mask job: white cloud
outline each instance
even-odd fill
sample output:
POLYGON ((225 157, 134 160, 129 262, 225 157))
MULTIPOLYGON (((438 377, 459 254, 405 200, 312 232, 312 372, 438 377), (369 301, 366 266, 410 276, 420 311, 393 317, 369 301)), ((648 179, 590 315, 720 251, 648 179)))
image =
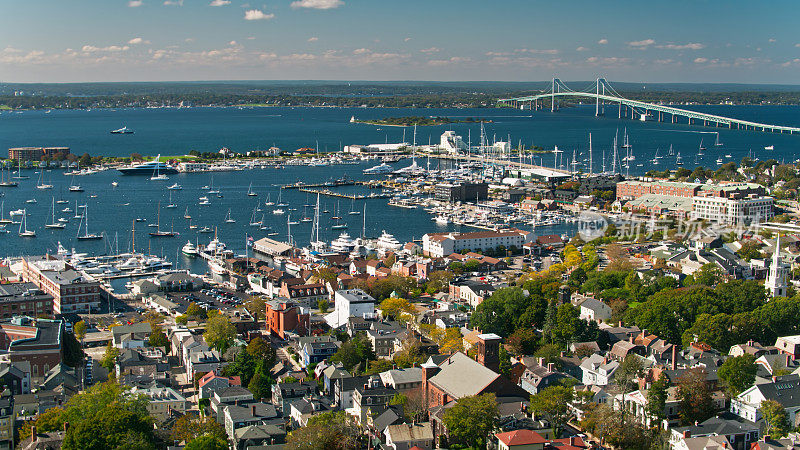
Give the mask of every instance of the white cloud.
POLYGON ((355 49, 353 52, 353 54, 363 54, 370 53, 371 51, 370 49, 364 48, 358 48, 360 49, 355 49))
POLYGON ((237 41, 233 40, 229 42, 230 47, 231 46, 235 46, 237 45, 237 41))
POLYGON ((307 42, 315 42, 319 40, 319 38, 315 36, 308 38, 307 42))
POLYGON ((245 39, 250 40, 254 40, 257 39, 253 36, 249 36, 245 39))
POLYGON ((268 20, 274 18, 274 14, 270 13, 265 13, 260 10, 255 9, 251 10, 247 10, 245 13, 245 20, 268 20))
POLYGON ((705 48, 705 45, 701 43, 688 43, 686 44, 673 44, 657 45, 656 48, 675 50, 699 50, 705 48))
POLYGON ((601 45, 605 45, 608 44, 608 40, 604 38, 599 40, 598 41, 597 43, 601 45))
POLYGON ((431 53, 436 53, 440 51, 440 49, 436 47, 429 47, 431 48, 421 49, 420 52, 428 54, 431 53))
POLYGON ((217 7, 224 6, 231 4, 231 1, 229 0, 212 0, 209 6, 217 7))
POLYGON ((452 57, 448 59, 442 59, 430 60, 426 63, 431 66, 444 66, 448 65, 453 64, 467 63, 471 61, 471 58, 465 57, 452 57))
POLYGON ((141 44, 148 44, 151 42, 140 37, 135 37, 137 38, 133 38, 128 41, 128 44, 134 45, 141 44))
POLYGON ((628 45, 632 47, 640 48, 644 49, 651 45, 655 44, 655 40, 651 39, 644 39, 644 40, 628 42, 628 45))
POLYGON ((291 8, 299 8, 320 9, 325 10, 330 9, 334 9, 344 5, 344 2, 341 0, 298 0, 291 3, 291 8))
POLYGON ((772 43, 776 42, 776 39, 775 38, 772 38, 768 39, 769 44, 770 43, 772 43))
POLYGON ((120 52, 129 50, 131 48, 128 46, 121 46, 113 45, 105 47, 98 47, 90 45, 84 45, 81 49, 82 51, 87 53, 100 52, 120 52))
POLYGON ((195 41, 195 39, 190 37, 191 38, 186 38, 184 41, 188 43, 191 43, 195 41))
POLYGON ((163 3, 163 5, 168 6, 183 6, 183 0, 165 0, 163 3))
POLYGON ((134 8, 137 7, 142 6, 143 2, 142 0, 130 0, 128 3, 128 7, 134 8))
POLYGON ((582 52, 583 51, 588 51, 589 49, 589 48, 582 46, 580 46, 576 48, 576 51, 582 52))
MULTIPOLYGON (((404 42, 408 42, 412 40, 412 38, 410 37, 406 37, 405 39, 404 37, 404 42)), ((799 45, 800 47, 800 44, 798 44, 799 45)))
POLYGON ((515 49, 515 52, 521 53, 540 54, 547 54, 552 55, 557 54, 560 52, 558 50, 554 49, 531 49, 524 48, 520 49, 515 49))
POLYGON ((796 48, 800 48, 800 43, 798 43, 796 44, 795 45, 796 48))
POLYGON ((694 63, 700 64, 708 62, 708 58, 700 57, 693 59, 694 63))
POLYGON ((586 59, 587 62, 594 65, 615 65, 628 63, 630 61, 628 58, 612 57, 601 57, 593 56, 586 59))

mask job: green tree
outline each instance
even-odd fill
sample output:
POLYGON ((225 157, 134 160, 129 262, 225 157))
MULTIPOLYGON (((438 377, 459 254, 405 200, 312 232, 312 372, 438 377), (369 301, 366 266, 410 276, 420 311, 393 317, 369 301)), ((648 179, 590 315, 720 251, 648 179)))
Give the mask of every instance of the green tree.
POLYGON ((170 342, 164 331, 159 328, 151 333, 148 339, 149 346, 154 347, 165 347, 169 352, 170 346, 170 342))
POLYGON ((245 307, 247 311, 254 315, 257 320, 264 320, 266 317, 266 299, 260 296, 250 296, 245 303, 245 307))
POLYGON ((185 446, 185 450, 227 450, 229 447, 226 439, 220 437, 215 435, 203 435, 191 441, 185 446))
POLYGON ((736 396, 740 393, 754 384, 757 370, 754 356, 749 354, 745 354, 737 357, 730 357, 722 364, 717 373, 719 378, 724 386, 729 397, 732 398, 736 396))
POLYGON ((352 373, 355 371, 364 371, 369 361, 376 359, 371 343, 364 336, 357 336, 345 342, 344 342, 334 355, 330 359, 331 362, 341 362, 346 370, 352 373))
POLYGON ((464 264, 464 271, 467 272, 476 272, 479 270, 480 266, 480 262, 476 259, 468 259, 464 264))
POLYGON ((195 303, 193 302, 187 306, 186 315, 191 318, 198 319, 207 319, 207 311, 195 303))
POLYGON ((619 386, 623 393, 631 391, 635 385, 638 378, 641 374, 644 367, 641 358, 634 354, 628 354, 620 364, 614 376, 616 384, 619 386))
POLYGON ((763 425, 764 429, 762 434, 771 436, 774 438, 784 437, 791 429, 786 411, 780 403, 774 400, 767 400, 762 402, 759 408, 764 421, 763 425))
POLYGON ((307 426, 294 430, 287 436, 286 450, 354 450, 358 448, 359 430, 353 425, 352 421, 344 411, 324 412, 308 419, 307 426))
POLYGON ((237 333, 235 328, 226 315, 220 314, 215 314, 207 320, 205 332, 203 336, 207 344, 212 347, 223 353, 232 345, 237 333))
POLYGON ((458 400, 454 406, 446 411, 443 417, 443 421, 448 431, 452 441, 476 448, 484 448, 488 437, 494 428, 498 417, 497 402, 494 394, 484 394, 477 396, 464 397, 458 400))
POLYGON ((83 340, 85 336, 87 331, 87 327, 86 323, 82 320, 73 325, 73 329, 75 336, 79 341, 83 340))
POLYGON ((410 313, 414 310, 413 306, 407 299, 390 297, 384 300, 380 303, 378 308, 380 309, 384 317, 390 317, 396 319, 400 317, 404 313, 410 313))
POLYGON ((191 442, 200 437, 208 435, 215 436, 222 439, 226 439, 227 435, 224 427, 211 417, 207 416, 193 415, 186 414, 182 416, 175 421, 170 434, 172 440, 180 442, 191 442))
POLYGON ((537 348, 539 339, 536 333, 532 328, 520 327, 515 330, 508 338, 506 341, 513 354, 519 356, 533 354, 537 348))
POLYGON ((544 415, 553 426, 557 437, 561 432, 571 416, 570 402, 574 399, 574 390, 570 387, 559 385, 552 385, 532 396, 530 402, 531 410, 535 413, 544 415))
POLYGON ((668 396, 668 382, 667 378, 663 373, 659 378, 652 383, 650 388, 647 392, 647 413, 651 419, 655 421, 653 425, 658 426, 665 417, 665 407, 668 396))
POLYGON ((511 369, 512 365, 511 364, 510 355, 507 351, 501 344, 499 352, 499 370, 501 374, 507 377, 511 375, 511 369))
POLYGON ((116 359, 119 355, 120 352, 118 348, 114 347, 110 341, 106 347, 104 354, 99 364, 108 371, 111 377, 115 373, 114 366, 115 368, 116 359))
POLYGON ((263 370, 256 370, 256 372, 251 379, 248 385, 248 389, 256 399, 267 399, 271 397, 271 387, 274 382, 268 374, 263 373, 263 370))

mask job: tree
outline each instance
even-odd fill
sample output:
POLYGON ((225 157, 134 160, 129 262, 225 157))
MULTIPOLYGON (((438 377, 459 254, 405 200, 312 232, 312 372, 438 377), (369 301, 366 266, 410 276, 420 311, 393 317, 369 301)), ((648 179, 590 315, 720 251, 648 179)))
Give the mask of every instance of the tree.
POLYGON ((476 272, 479 270, 481 263, 476 259, 468 259, 464 264, 464 271, 467 272, 476 272))
POLYGON ((433 294, 437 292, 442 292, 447 290, 452 279, 454 275, 451 271, 439 270, 440 271, 435 271, 429 274, 428 281, 426 286, 426 290, 429 294, 433 294))
POLYGON ((171 431, 171 438, 175 441, 191 442, 202 436, 215 436, 226 440, 227 436, 224 427, 211 417, 207 416, 191 415, 186 414, 182 416, 175 421, 171 431))
POLYGON ((451 440, 476 448, 485 448, 487 437, 494 428, 498 417, 497 402, 495 394, 488 393, 477 396, 464 397, 458 400, 454 406, 446 411, 443 417, 443 421, 449 433, 451 440))
POLYGON ((116 359, 119 355, 120 352, 118 348, 114 347, 110 341, 106 347, 104 355, 100 361, 100 365, 108 371, 111 377, 115 373, 114 366, 115 368, 116 359))
POLYGON ((358 448, 358 442, 359 432, 344 411, 332 411, 315 415, 308 419, 307 426, 292 431, 287 438, 286 450, 352 450, 358 448))
POLYGON ((85 336, 87 331, 87 327, 86 323, 82 320, 73 325, 73 330, 76 338, 81 341, 83 340, 85 336))
POLYGON ((262 370, 257 370, 251 379, 248 385, 248 389, 253 395, 255 399, 267 399, 271 397, 271 387, 274 382, 268 374, 264 374, 262 370))
POLYGON ((148 342, 149 346, 154 347, 163 347, 169 350, 170 346, 170 342, 164 331, 159 328, 159 329, 153 331, 149 337, 148 342))
POLYGON ((410 302, 407 299, 390 297, 382 301, 379 306, 383 316, 397 319, 404 313, 411 313, 414 309, 410 302))
POLYGON ((207 318, 207 311, 192 301, 187 307, 186 314, 188 317, 196 319, 203 319, 207 318))
POLYGON ((622 391, 623 394, 631 390, 643 369, 643 363, 639 356, 632 354, 628 354, 619 366, 615 374, 615 381, 622 391))
MULTIPOLYGON (((245 303, 245 307, 247 311, 254 315, 257 320, 264 320, 266 317, 266 299, 260 296, 251 296, 245 303)), ((188 308, 187 311, 188 314, 188 308)))
POLYGON ((665 375, 661 374, 659 378, 652 383, 650 388, 647 392, 647 415, 656 422, 656 427, 665 417, 664 411, 668 395, 667 389, 668 387, 668 381, 665 375))
POLYGON ((697 422, 702 422, 712 416, 714 411, 711 391, 706 380, 706 371, 702 368, 694 368, 686 371, 677 381, 677 396, 679 401, 681 422, 688 425, 697 422))
POLYGON ((510 376, 511 370, 512 365, 511 364, 510 355, 505 348, 506 347, 501 345, 499 352, 499 372, 506 377, 510 376))
POLYGON ((718 376, 724 386, 729 397, 733 398, 746 389, 754 384, 757 370, 754 356, 749 354, 745 354, 737 357, 729 357, 718 370, 718 376))
POLYGON ((531 410, 535 413, 543 414, 553 426, 556 436, 559 436, 571 415, 570 403, 574 398, 574 391, 571 387, 567 387, 562 385, 552 385, 532 396, 530 402, 531 410))
POLYGON ((367 361, 376 359, 371 343, 364 336, 357 336, 345 342, 344 342, 334 355, 330 359, 331 362, 341 362, 346 370, 352 373, 357 369, 364 370, 367 366, 367 361))
POLYGON ((764 400, 760 406, 760 411, 764 421, 763 427, 764 425, 763 435, 769 435, 775 438, 777 438, 785 436, 791 428, 788 419, 786 411, 780 403, 774 400, 764 400))
POLYGON ((206 343, 220 352, 223 353, 232 345, 237 333, 235 328, 226 315, 220 314, 216 314, 207 320, 204 336, 206 343))
POLYGON ((220 437, 215 435, 203 435, 191 441, 185 446, 185 450, 227 450, 229 447, 226 439, 220 437))
POLYGON ((256 337, 251 339, 246 348, 246 352, 258 363, 263 363, 265 368, 272 368, 276 361, 277 355, 276 350, 266 341, 260 337, 256 337))
POLYGON ((508 338, 506 342, 510 348, 512 353, 517 356, 530 355, 534 353, 538 345, 538 341, 539 339, 535 331, 532 328, 522 327, 516 329, 508 338))

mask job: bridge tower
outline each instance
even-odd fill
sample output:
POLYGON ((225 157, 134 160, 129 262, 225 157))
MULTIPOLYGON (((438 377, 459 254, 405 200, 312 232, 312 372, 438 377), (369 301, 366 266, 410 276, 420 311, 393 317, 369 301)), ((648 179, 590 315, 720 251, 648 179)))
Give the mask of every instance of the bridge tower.
POLYGON ((557 79, 553 77, 551 88, 551 112, 555 112, 555 94, 557 86, 557 82, 556 84, 557 79))

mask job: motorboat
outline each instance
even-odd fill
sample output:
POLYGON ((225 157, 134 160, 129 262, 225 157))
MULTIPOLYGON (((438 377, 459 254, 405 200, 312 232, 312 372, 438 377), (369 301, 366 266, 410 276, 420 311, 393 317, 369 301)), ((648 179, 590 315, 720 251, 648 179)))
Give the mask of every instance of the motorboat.
POLYGON ((111 134, 134 134, 134 131, 130 129, 126 126, 122 126, 124 127, 114 130, 110 131, 111 134))
POLYGON ((187 241, 187 242, 182 248, 182 253, 187 256, 191 257, 195 257, 199 255, 198 249, 196 247, 191 241, 187 241))

